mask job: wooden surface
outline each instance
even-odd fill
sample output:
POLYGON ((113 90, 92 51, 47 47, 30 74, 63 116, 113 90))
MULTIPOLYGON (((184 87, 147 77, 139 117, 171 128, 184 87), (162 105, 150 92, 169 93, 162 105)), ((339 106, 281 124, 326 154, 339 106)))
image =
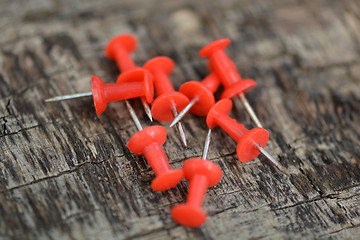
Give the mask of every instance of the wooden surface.
MULTIPOLYGON (((144 0, 110 1, 32 0, 14 1, 0 0, 0 234, 1 239, 277 239, 360 239, 360 5, 358 0, 331 1, 291 0, 155 1, 144 0), (133 33, 140 42, 134 58, 139 66, 152 57, 162 55, 171 57, 177 64, 171 78, 176 88, 187 80, 199 80, 207 74, 206 60, 199 58, 198 51, 209 42, 224 37, 232 38, 232 43, 227 51, 243 76, 255 79, 259 86, 246 95, 265 126, 270 132, 271 139, 266 149, 280 160, 291 174, 289 179, 274 169, 262 156, 246 164, 237 161, 235 142, 219 129, 214 130, 209 157, 223 169, 223 177, 218 185, 208 190, 203 206, 209 215, 207 222, 200 228, 185 228, 175 223, 170 216, 171 207, 186 200, 187 186, 185 179, 177 188, 162 193, 151 191, 150 183, 154 175, 144 158, 130 153, 125 144, 136 131, 123 102, 111 103, 100 117, 96 117, 91 98, 45 105, 44 99, 57 95, 90 91, 90 74, 96 74, 108 82, 114 82, 119 72, 115 63, 106 59, 103 50, 108 40, 121 33, 133 33)), ((174 129, 168 129, 168 138, 164 148, 172 167, 180 167, 185 159, 200 156, 206 132, 205 119, 189 115, 183 120, 190 147, 184 150, 174 129)), ((231 114, 250 129, 253 125, 239 102, 235 101, 237 108, 231 114)), ((138 101, 132 101, 143 125, 150 126, 138 101)))

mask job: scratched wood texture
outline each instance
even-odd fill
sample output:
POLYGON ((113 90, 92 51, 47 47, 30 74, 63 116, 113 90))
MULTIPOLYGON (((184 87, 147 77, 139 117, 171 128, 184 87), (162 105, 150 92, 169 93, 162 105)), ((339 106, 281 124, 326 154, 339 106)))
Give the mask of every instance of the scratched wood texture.
MULTIPOLYGON (((0 239, 354 239, 360 238, 360 2, 356 0, 333 1, 291 0, 154 1, 144 0, 108 1, 34 0, 0 1, 0 239), (125 144, 136 131, 123 102, 111 103, 103 115, 97 117, 91 99, 45 104, 43 99, 58 95, 90 91, 90 74, 96 74, 108 82, 114 82, 119 72, 115 63, 106 59, 102 51, 108 40, 121 33, 132 33, 139 39, 139 46, 133 56, 137 64, 141 65, 153 56, 163 55, 171 57, 177 64, 171 79, 177 89, 185 81, 202 79, 208 72, 205 59, 199 59, 198 52, 206 43, 227 36, 233 40, 227 51, 243 76, 255 79, 259 86, 247 95, 250 102, 272 137, 266 149, 287 168, 291 176, 287 178, 276 170, 262 156, 246 164, 237 161, 235 142, 219 129, 214 130, 209 157, 223 169, 223 177, 218 185, 208 190, 203 206, 209 215, 207 222, 200 228, 186 228, 175 223, 170 216, 171 207, 185 201, 188 184, 184 179, 177 188, 162 193, 151 191, 150 183, 154 175, 144 159, 129 152, 125 144)), ((190 147, 184 150, 174 129, 168 129, 168 138, 164 148, 172 167, 180 167, 185 159, 200 156, 206 133, 205 119, 189 115, 183 120, 190 147)), ((254 126, 238 101, 232 115, 250 128, 254 126)), ((138 101, 132 102, 144 127, 151 125, 146 118, 138 101)))

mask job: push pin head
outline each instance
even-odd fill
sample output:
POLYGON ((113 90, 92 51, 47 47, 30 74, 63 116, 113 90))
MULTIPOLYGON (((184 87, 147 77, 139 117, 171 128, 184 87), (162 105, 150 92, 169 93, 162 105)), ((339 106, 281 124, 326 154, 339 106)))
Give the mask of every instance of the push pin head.
POLYGON ((189 102, 189 100, 183 94, 174 91, 174 92, 165 93, 160 96, 157 97, 152 104, 151 112, 152 112, 153 117, 157 120, 163 122, 168 122, 173 120, 174 118, 173 110, 173 106, 175 106, 177 110, 182 110, 189 102))
POLYGON ((147 102, 150 103, 153 101, 154 93, 153 78, 151 73, 145 69, 143 68, 135 68, 131 70, 130 70, 119 75, 117 79, 117 83, 123 83, 138 82, 142 81, 143 82, 144 90, 145 94, 144 95, 146 99, 147 102))
POLYGON ((221 100, 223 101, 218 101, 211 109, 208 113, 206 120, 206 122, 209 128, 214 128, 218 126, 218 122, 216 118, 219 114, 226 115, 227 115, 231 112, 232 108, 232 102, 228 100, 221 100))
POLYGON ((142 71, 138 70, 133 70, 120 75, 118 79, 118 83, 131 83, 129 84, 104 84, 102 80, 98 77, 93 75, 92 78, 92 82, 93 98, 96 111, 98 115, 102 113, 106 108, 108 102, 116 100, 120 100, 121 95, 124 97, 121 99, 128 99, 127 95, 131 93, 140 92, 134 97, 138 97, 140 94, 146 97, 147 101, 151 103, 153 96, 153 83, 150 74, 149 76, 142 71), (140 83, 140 87, 138 84, 130 84, 133 83, 140 83), (115 89, 121 90, 121 93, 115 89))
POLYGON ((209 44, 200 50, 199 55, 202 57, 210 57, 213 53, 215 51, 222 50, 226 48, 231 42, 230 39, 226 38, 222 39, 220 39, 213 42, 209 44))
POLYGON ((237 154, 239 158, 240 161, 244 162, 248 162, 257 157, 260 153, 257 146, 261 146, 262 148, 266 146, 269 139, 269 135, 268 131, 262 128, 258 127, 255 128, 250 130, 243 135, 243 136, 239 141, 237 145, 237 154))
POLYGON ((239 94, 244 94, 248 92, 253 88, 257 86, 257 84, 254 80, 250 79, 245 79, 241 81, 233 84, 231 87, 225 88, 221 96, 221 99, 225 99, 229 98, 238 97, 239 94))
POLYGON ((159 71, 163 74, 167 75, 171 74, 174 68, 174 63, 170 58, 162 56, 160 56, 151 59, 145 63, 143 67, 150 71, 151 72, 155 72, 159 71))
POLYGON ((155 179, 152 181, 151 186, 154 191, 162 191, 167 190, 176 186, 180 182, 183 177, 183 171, 179 169, 170 169, 167 159, 163 151, 161 146, 165 143, 166 137, 166 129, 161 126, 152 126, 144 129, 140 131, 133 135, 127 144, 127 146, 131 152, 140 155, 144 155, 154 171, 156 175, 155 179))
POLYGON ((104 83, 101 78, 98 77, 94 75, 93 74, 91 78, 92 88, 92 93, 94 104, 96 111, 97 115, 101 115, 100 114, 105 111, 108 102, 105 99, 104 87, 104 83))
MULTIPOLYGON (((126 62, 126 63, 128 63, 121 67, 124 68, 129 69, 129 67, 135 67, 135 65, 133 61, 129 61, 127 60, 131 60, 128 56, 136 49, 137 43, 136 39, 133 36, 129 34, 123 34, 125 35, 121 35, 117 36, 110 40, 105 49, 105 55, 110 59, 118 61, 118 60, 122 60, 126 62)), ((122 71, 125 69, 121 69, 122 71)))
POLYGON ((191 107, 189 111, 194 114, 198 116, 206 116, 206 115, 210 109, 215 103, 215 99, 213 93, 206 87, 200 82, 196 81, 190 81, 185 83, 180 87, 179 91, 183 94, 189 99, 196 99, 196 103, 191 107))

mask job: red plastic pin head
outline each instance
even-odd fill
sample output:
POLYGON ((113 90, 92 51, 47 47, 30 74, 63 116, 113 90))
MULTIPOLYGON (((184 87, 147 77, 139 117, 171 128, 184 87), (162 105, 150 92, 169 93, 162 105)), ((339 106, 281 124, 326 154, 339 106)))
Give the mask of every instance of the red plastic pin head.
POLYGON ((133 36, 128 34, 123 34, 125 35, 121 35, 117 36, 110 40, 106 47, 105 52, 105 54, 109 59, 117 61, 116 62, 122 73, 123 72, 127 71, 137 66, 131 58, 130 55, 135 49, 137 45, 137 41, 136 40, 133 36))
POLYGON ((145 69, 143 68, 137 68, 130 70, 119 75, 118 80, 117 78, 117 83, 141 82, 143 83, 144 89, 145 94, 144 95, 146 99, 147 102, 150 103, 153 101, 154 93, 153 78, 151 73, 145 69))
POLYGON ((183 94, 189 99, 197 98, 198 99, 195 104, 191 107, 190 112, 198 116, 206 116, 206 115, 210 109, 215 103, 215 99, 213 93, 200 82, 194 81, 190 81, 185 83, 180 87, 179 91, 183 94))
POLYGON ((218 126, 218 122, 215 118, 219 115, 226 115, 230 113, 233 105, 231 101, 227 99, 223 99, 225 100, 218 101, 209 111, 206 120, 206 122, 209 128, 214 128, 218 126))
POLYGON ((160 56, 151 59, 145 63, 143 67, 151 72, 155 72, 159 70, 163 72, 163 73, 167 75, 171 74, 174 68, 174 62, 170 58, 162 56, 160 56))
MULTIPOLYGON (((117 84, 114 83, 104 84, 102 80, 98 77, 93 75, 92 78, 92 92, 96 113, 99 115, 106 109, 107 103, 117 101, 144 96, 145 96, 150 100, 152 100, 153 94, 152 81, 146 78, 144 78, 143 82, 124 82, 117 84)), ((133 73, 129 73, 128 75, 124 75, 124 77, 131 77, 132 74, 137 75, 133 73)))
POLYGON ((206 116, 211 107, 215 104, 215 99, 213 94, 218 88, 220 84, 220 80, 216 76, 216 75, 212 73, 207 76, 200 82, 192 81, 185 83, 181 86, 179 91, 185 95, 190 101, 183 109, 174 119, 170 125, 171 128, 175 124, 179 123, 183 116, 189 111, 196 115, 201 116, 206 116))
MULTIPOLYGON (((220 39, 209 44, 199 51, 199 55, 203 57, 209 57, 209 67, 213 72, 217 74, 225 88, 229 93, 225 94, 232 96, 233 93, 236 92, 236 94, 243 93, 245 92, 239 92, 242 90, 247 90, 249 87, 249 83, 244 85, 238 83, 242 81, 242 79, 236 68, 235 64, 233 62, 228 56, 225 51, 225 48, 232 42, 228 39, 220 39)), ((257 85, 254 81, 253 84, 257 85)))
POLYGON ((169 76, 173 70, 174 68, 174 63, 170 58, 161 56, 160 57, 156 57, 151 59, 144 64, 144 68, 151 72, 153 74, 154 78, 154 84, 156 91, 157 95, 159 96, 165 93, 173 92, 175 90, 174 89, 169 78, 169 76))
POLYGON ((255 146, 256 143, 262 147, 265 147, 269 139, 269 135, 268 131, 262 128, 258 127, 255 127, 257 128, 252 129, 245 133, 242 137, 238 142, 237 149, 237 153, 238 157, 241 162, 246 162, 250 161, 259 155, 259 151, 255 146))
POLYGON ((131 152, 132 152, 138 155, 144 155, 145 152, 147 147, 153 144, 156 144, 160 146, 164 145, 165 142, 167 137, 166 130, 164 127, 160 126, 150 126, 152 127, 148 127, 143 130, 138 132, 132 136, 130 140, 128 141, 127 146, 131 152))
POLYGON ((104 101, 105 98, 104 93, 104 84, 101 78, 97 77, 99 76, 92 75, 91 79, 92 87, 93 99, 95 108, 97 115, 99 115, 105 111, 107 105, 107 101, 104 101))
POLYGON ((210 57, 213 53, 215 51, 222 50, 226 48, 231 42, 230 39, 226 38, 222 39, 220 39, 213 42, 209 44, 200 50, 199 55, 202 57, 210 57))
POLYGON ((220 180, 222 176, 222 172, 219 166, 212 162, 208 160, 206 160, 199 158, 191 158, 193 159, 188 159, 183 165, 184 176, 186 180, 191 181, 192 178, 197 175, 201 175, 206 177, 208 184, 208 188, 212 187, 217 184, 220 180))
POLYGON ((129 150, 136 154, 140 155, 144 155, 147 160, 154 171, 156 175, 155 179, 152 182, 151 186, 154 191, 164 191, 174 187, 180 182, 183 177, 183 171, 179 169, 170 169, 169 163, 161 146, 165 143, 166 137, 166 129, 161 126, 152 126, 144 129, 134 134, 127 144, 129 150))
POLYGON ((181 93, 177 92, 173 92, 165 93, 157 97, 152 104, 151 112, 154 118, 155 119, 159 121, 166 122, 173 120, 174 118, 172 111, 173 106, 175 106, 177 110, 177 111, 181 111, 189 102, 188 98, 184 95, 181 93))
POLYGON ((232 98, 238 96, 238 94, 244 94, 246 93, 256 86, 257 86, 257 84, 254 80, 250 79, 245 79, 241 81, 233 84, 232 86, 224 89, 224 91, 221 96, 221 99, 232 98))
POLYGON ((116 60, 117 55, 119 50, 127 52, 129 54, 133 52, 136 48, 137 46, 137 42, 136 38, 129 34, 123 34, 125 35, 120 35, 113 38, 109 41, 105 49, 105 54, 109 59, 116 60))
POLYGON ((194 158, 186 161, 183 165, 183 169, 185 178, 190 182, 190 186, 188 195, 186 203, 177 205, 173 208, 171 213, 174 220, 180 224, 191 227, 197 227, 201 225, 205 222, 207 215, 205 211, 201 207, 204 196, 207 188, 211 187, 217 184, 220 180, 222 176, 222 172, 220 167, 210 161, 198 158, 194 158))

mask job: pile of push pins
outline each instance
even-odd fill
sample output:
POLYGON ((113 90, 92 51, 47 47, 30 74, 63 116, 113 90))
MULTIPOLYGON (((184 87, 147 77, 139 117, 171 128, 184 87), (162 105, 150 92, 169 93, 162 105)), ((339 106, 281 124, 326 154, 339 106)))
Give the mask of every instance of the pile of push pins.
POLYGON ((131 152, 140 155, 144 155, 156 175, 150 186, 155 191, 164 191, 174 187, 185 177, 189 182, 189 189, 186 203, 175 206, 171 212, 173 219, 180 224, 192 227, 201 226, 205 221, 207 216, 201 207, 206 190, 219 182, 222 175, 220 167, 206 159, 210 141, 211 129, 219 126, 237 142, 237 156, 241 162, 247 162, 262 154, 268 159, 281 171, 287 175, 286 169, 264 149, 269 139, 268 131, 263 128, 258 118, 246 99, 245 94, 257 85, 253 79, 242 79, 233 62, 227 55, 224 49, 230 44, 230 39, 221 39, 213 42, 203 48, 198 54, 202 57, 208 57, 210 73, 202 82, 193 81, 185 82, 177 92, 172 85, 169 76, 173 70, 175 63, 168 57, 156 57, 145 63, 143 67, 137 67, 129 55, 135 50, 137 43, 136 39, 130 35, 121 35, 112 39, 106 47, 105 54, 110 59, 115 60, 121 72, 115 83, 105 84, 98 76, 92 76, 92 92, 57 97, 45 100, 49 102, 58 101, 92 95, 96 111, 99 116, 106 109, 107 103, 115 101, 124 100, 128 110, 138 130, 136 134, 131 137, 127 145, 131 152), (171 169, 162 147, 166 140, 166 129, 161 126, 153 126, 143 129, 133 109, 127 99, 140 98, 147 116, 152 121, 171 122, 170 127, 176 125, 184 146, 187 144, 183 127, 180 121, 188 111, 198 116, 206 116, 206 122, 209 128, 201 158, 193 158, 185 161, 182 169, 171 169), (239 98, 257 127, 249 130, 228 115, 232 108, 232 103, 230 99, 235 97, 239 98), (221 96, 221 100, 216 103, 213 93, 217 91, 220 84, 225 88, 221 96), (153 102, 155 86, 157 97, 153 102))

